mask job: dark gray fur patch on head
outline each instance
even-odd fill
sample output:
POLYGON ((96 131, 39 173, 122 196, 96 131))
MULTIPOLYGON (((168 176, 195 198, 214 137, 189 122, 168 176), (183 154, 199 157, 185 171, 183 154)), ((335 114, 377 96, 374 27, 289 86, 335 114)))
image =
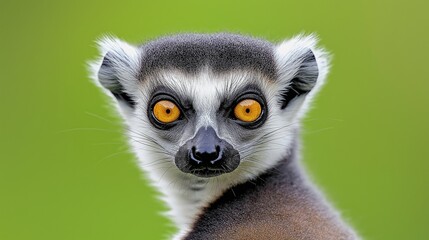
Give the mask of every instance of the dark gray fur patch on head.
POLYGON ((274 55, 273 44, 267 41, 259 39, 235 34, 220 33, 218 34, 184 34, 165 37, 149 42, 141 47, 142 53, 142 66, 140 79, 144 79, 147 76, 161 69, 175 69, 183 71, 187 73, 196 73, 203 67, 207 65, 215 72, 223 72, 240 69, 257 71, 265 75, 271 79, 275 79, 276 75, 276 69, 274 55))

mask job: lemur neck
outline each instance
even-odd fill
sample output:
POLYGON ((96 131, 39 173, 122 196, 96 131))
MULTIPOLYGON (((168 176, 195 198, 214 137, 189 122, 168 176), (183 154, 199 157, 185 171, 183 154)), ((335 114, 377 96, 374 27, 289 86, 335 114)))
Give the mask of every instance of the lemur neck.
MULTIPOLYGON (((298 162, 296 160, 294 154, 290 154, 278 162, 279 163, 253 179, 249 179, 239 184, 230 187, 224 191, 220 197, 211 202, 209 206, 204 209, 204 212, 208 212, 227 202, 236 200, 244 196, 254 194, 263 189, 271 189, 267 192, 286 194, 286 185, 293 186, 295 185, 304 186, 307 182, 305 178, 301 173, 301 169, 298 162)), ((275 197, 275 194, 270 194, 266 197, 275 197)))

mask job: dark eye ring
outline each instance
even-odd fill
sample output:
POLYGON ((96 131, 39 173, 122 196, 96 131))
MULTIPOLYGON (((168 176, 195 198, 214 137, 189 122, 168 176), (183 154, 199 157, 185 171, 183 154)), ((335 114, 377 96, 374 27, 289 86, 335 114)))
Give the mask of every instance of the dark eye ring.
POLYGON ((176 99, 172 96, 168 94, 162 93, 164 94, 158 94, 152 97, 148 109, 148 117, 151 123, 157 128, 162 130, 166 130, 171 128, 177 125, 181 121, 186 119, 184 115, 183 109, 176 99))
POLYGON ((263 96, 256 92, 251 91, 243 94, 238 97, 234 102, 230 108, 230 118, 235 122, 245 128, 250 129, 255 129, 263 125, 267 118, 268 111, 266 102, 263 96))

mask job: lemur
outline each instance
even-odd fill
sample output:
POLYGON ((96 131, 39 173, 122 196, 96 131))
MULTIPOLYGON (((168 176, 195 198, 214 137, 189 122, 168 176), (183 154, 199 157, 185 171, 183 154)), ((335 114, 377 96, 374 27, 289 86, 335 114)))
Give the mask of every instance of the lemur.
POLYGON ((139 160, 139 164, 170 209, 168 215, 179 230, 173 239, 337 239, 359 239, 354 230, 346 224, 308 179, 299 161, 299 143, 300 123, 311 101, 325 81, 329 66, 329 55, 316 45, 316 37, 300 35, 277 44, 254 37, 228 33, 210 34, 183 34, 161 37, 138 46, 132 45, 113 37, 105 37, 99 41, 101 57, 91 64, 93 79, 114 101, 127 126, 129 143, 139 160))

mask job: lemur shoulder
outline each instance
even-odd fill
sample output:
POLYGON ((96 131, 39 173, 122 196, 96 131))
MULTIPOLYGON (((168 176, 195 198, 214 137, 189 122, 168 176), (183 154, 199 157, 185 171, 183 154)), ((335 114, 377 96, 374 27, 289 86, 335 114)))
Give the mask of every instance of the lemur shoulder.
POLYGON ((328 70, 328 55, 316 45, 315 36, 298 36, 277 44, 256 38, 234 34, 219 33, 215 34, 183 34, 164 37, 136 46, 112 37, 106 37, 99 41, 101 57, 92 63, 93 77, 101 88, 114 100, 125 122, 130 143, 142 167, 171 210, 167 213, 180 230, 173 239, 358 239, 354 230, 345 223, 317 189, 308 181, 299 160, 299 138, 300 122, 313 98, 325 81, 328 70))

